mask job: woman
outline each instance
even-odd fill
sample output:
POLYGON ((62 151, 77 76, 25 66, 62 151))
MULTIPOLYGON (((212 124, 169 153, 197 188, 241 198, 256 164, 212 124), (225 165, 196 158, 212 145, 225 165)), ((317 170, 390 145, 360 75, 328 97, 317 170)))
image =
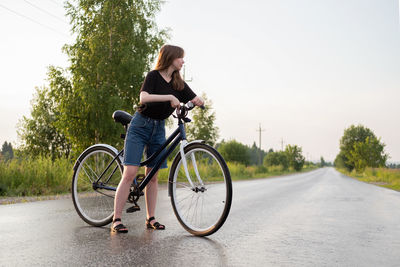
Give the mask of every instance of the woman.
MULTIPOLYGON (((155 70, 150 71, 147 75, 141 89, 140 96, 140 102, 143 104, 152 102, 156 102, 140 112, 136 112, 133 117, 131 122, 125 140, 124 163, 124 171, 120 182, 117 189, 114 204, 114 215, 112 229, 115 232, 125 233, 129 230, 121 223, 121 214, 129 194, 130 187, 137 174, 144 149, 146 149, 146 156, 149 157, 165 142, 165 119, 169 117, 180 104, 180 102, 185 102, 191 101, 194 105, 200 106, 204 104, 203 100, 195 94, 183 80, 179 73, 184 63, 184 50, 180 47, 169 45, 164 45, 159 52, 155 70)), ((145 189, 146 213, 147 213, 146 226, 151 229, 164 230, 165 226, 156 221, 154 217, 156 205, 158 186, 158 171, 147 185, 145 189)), ((146 176, 154 166, 154 161, 146 166, 145 172, 146 176)), ((166 160, 161 164, 161 168, 167 168, 166 160)))

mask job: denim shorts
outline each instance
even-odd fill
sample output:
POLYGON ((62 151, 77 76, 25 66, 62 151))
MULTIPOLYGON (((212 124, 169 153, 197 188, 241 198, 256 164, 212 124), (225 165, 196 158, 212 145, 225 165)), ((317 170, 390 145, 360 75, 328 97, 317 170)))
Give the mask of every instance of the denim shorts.
MULTIPOLYGON (((143 153, 145 150, 146 158, 148 158, 162 146, 166 142, 165 131, 165 121, 152 119, 138 112, 136 112, 133 116, 126 134, 124 148, 124 157, 123 164, 126 165, 139 166, 142 159, 143 153)), ((165 148, 157 157, 145 166, 152 168, 156 165, 155 164, 165 152, 165 148)), ((166 159, 161 165, 160 169, 168 168, 167 167, 166 159)))

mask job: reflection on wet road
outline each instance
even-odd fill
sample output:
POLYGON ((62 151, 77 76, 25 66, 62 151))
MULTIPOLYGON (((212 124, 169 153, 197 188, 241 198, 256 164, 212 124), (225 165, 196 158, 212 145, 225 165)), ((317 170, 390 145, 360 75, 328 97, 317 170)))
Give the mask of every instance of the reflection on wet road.
MULTIPOLYGON (((180 225, 174 215, 165 189, 160 190, 157 212, 157 219, 168 227, 166 231, 145 230, 145 212, 141 211, 133 214, 125 214, 123 220, 129 228, 129 234, 111 234, 108 227, 97 228, 86 225, 77 215, 70 199, 55 200, 0 206, 0 266, 29 265, 82 265, 97 266, 114 264, 118 265, 157 266, 241 266, 397 266, 400 261, 400 193, 356 181, 340 174, 330 167, 308 173, 276 178, 234 183, 234 194, 231 212, 224 226, 215 234, 207 238, 200 238, 189 235, 180 225)), ((139 203, 144 210, 143 199, 139 203)))

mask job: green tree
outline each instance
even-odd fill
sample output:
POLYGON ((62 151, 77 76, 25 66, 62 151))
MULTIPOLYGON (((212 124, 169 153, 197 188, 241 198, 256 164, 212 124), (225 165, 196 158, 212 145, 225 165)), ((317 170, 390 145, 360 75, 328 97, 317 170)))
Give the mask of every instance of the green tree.
POLYGON ((265 157, 266 153, 266 152, 258 147, 255 142, 254 142, 250 149, 249 148, 250 158, 250 164, 253 165, 262 165, 263 163, 263 158, 265 157))
POLYGON ((321 155, 320 162, 319 166, 322 167, 326 166, 327 164, 322 156, 321 155))
POLYGON ((344 134, 340 141, 340 151, 335 160, 335 166, 340 167, 345 167, 348 171, 352 171, 354 169, 359 172, 363 171, 367 167, 385 167, 388 156, 384 151, 385 144, 380 141, 370 129, 360 125, 356 126, 352 125, 349 128, 345 129, 344 134))
POLYGON ((12 144, 5 141, 2 146, 1 153, 1 157, 0 159, 9 160, 13 158, 14 157, 14 153, 13 149, 12 144))
POLYGON ((287 170, 289 166, 289 162, 287 154, 283 151, 277 151, 275 152, 270 152, 267 154, 266 155, 263 160, 263 164, 268 167, 273 166, 282 166, 283 170, 287 170))
MULTIPOLYGON (((161 1, 123 0, 106 1, 102 0, 78 0, 66 2, 65 6, 72 25, 72 31, 77 37, 73 44, 64 46, 63 51, 68 55, 71 66, 64 70, 54 67, 49 67, 48 80, 50 85, 37 94, 46 98, 42 102, 51 103, 55 110, 51 114, 37 116, 33 113, 31 119, 23 118, 22 129, 22 138, 25 143, 29 139, 36 139, 35 143, 45 144, 55 138, 43 138, 44 134, 35 137, 36 132, 51 132, 55 130, 57 134, 64 136, 74 151, 78 152, 92 144, 102 142, 122 145, 122 141, 119 137, 121 126, 113 122, 111 116, 114 110, 118 109, 131 110, 134 103, 138 103, 139 90, 144 78, 144 73, 150 69, 150 65, 159 49, 167 36, 167 31, 158 29, 154 21, 154 14, 160 10, 161 1), (48 125, 33 122, 42 116, 54 123, 48 125)), ((36 149, 35 153, 46 154, 46 150, 36 149)), ((42 108, 33 106, 33 110, 42 108)), ((36 148, 44 148, 41 144, 36 148)), ((57 145, 49 144, 47 145, 57 147, 57 145)))
POLYGON ((250 161, 249 150, 249 148, 245 145, 236 141, 237 140, 232 140, 227 142, 223 142, 218 145, 218 150, 222 156, 223 156, 226 161, 233 162, 242 163, 240 164, 248 165, 250 161))
POLYGON ((353 147, 353 149, 350 153, 349 157, 348 157, 351 162, 354 163, 354 167, 357 172, 361 172, 367 167, 384 167, 386 164, 387 156, 383 152, 384 146, 380 143, 378 139, 374 138, 367 137, 364 142, 356 142, 353 147))
POLYGON ((302 148, 296 145, 287 145, 285 149, 285 153, 286 153, 288 158, 289 166, 293 168, 294 170, 299 171, 301 170, 303 166, 305 161, 305 157, 302 154, 302 148))
POLYGON ((110 1, 100 0, 94 1, 79 0, 66 2, 67 13, 71 19, 72 30, 77 36, 74 45, 65 45, 64 50, 70 58, 73 89, 71 94, 63 105, 64 115, 61 120, 63 125, 69 125, 65 129, 67 136, 81 149, 91 144, 100 142, 123 143, 119 137, 120 127, 112 121, 111 116, 114 110, 119 109, 131 110, 133 104, 139 102, 139 90, 144 78, 144 73, 150 69, 151 62, 167 36, 164 30, 159 31, 154 21, 154 14, 160 10, 160 1, 147 1, 141 0, 129 1, 123 0, 110 1))
POLYGON ((338 168, 345 169, 350 169, 350 166, 346 164, 346 162, 347 158, 344 156, 344 152, 342 151, 340 151, 338 155, 336 157, 334 161, 334 166, 338 168))
POLYGON ((213 146, 218 138, 218 133, 219 129, 215 124, 216 115, 212 108, 212 101, 208 99, 205 93, 203 93, 202 97, 205 102, 205 109, 196 108, 192 110, 190 114, 192 119, 191 123, 186 124, 186 131, 188 139, 195 140, 197 139, 204 140, 208 143, 213 146))
MULTIPOLYGON (((71 145, 61 131, 57 130, 57 121, 59 113, 58 108, 58 103, 54 100, 53 93, 57 91, 57 88, 53 88, 51 82, 49 87, 36 88, 36 93, 33 100, 31 101, 32 109, 30 118, 24 116, 19 122, 18 131, 18 135, 22 142, 20 149, 24 153, 33 157, 42 156, 46 157, 49 156, 53 159, 64 156, 68 157, 71 149, 71 145)), ((69 87, 66 84, 64 88, 69 87)), ((58 70, 52 69, 53 72, 58 70)))

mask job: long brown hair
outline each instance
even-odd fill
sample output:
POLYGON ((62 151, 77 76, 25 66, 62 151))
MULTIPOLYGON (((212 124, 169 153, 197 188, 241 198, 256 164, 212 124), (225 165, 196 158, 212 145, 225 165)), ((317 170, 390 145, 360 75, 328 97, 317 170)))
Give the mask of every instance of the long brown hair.
MULTIPOLYGON (((156 70, 160 71, 168 69, 169 66, 172 65, 173 61, 177 58, 183 58, 184 54, 184 50, 180 47, 171 45, 165 45, 161 47, 158 57, 155 69, 156 70)), ((184 87, 184 82, 178 70, 177 70, 172 73, 172 85, 175 90, 182 90, 184 87)))

